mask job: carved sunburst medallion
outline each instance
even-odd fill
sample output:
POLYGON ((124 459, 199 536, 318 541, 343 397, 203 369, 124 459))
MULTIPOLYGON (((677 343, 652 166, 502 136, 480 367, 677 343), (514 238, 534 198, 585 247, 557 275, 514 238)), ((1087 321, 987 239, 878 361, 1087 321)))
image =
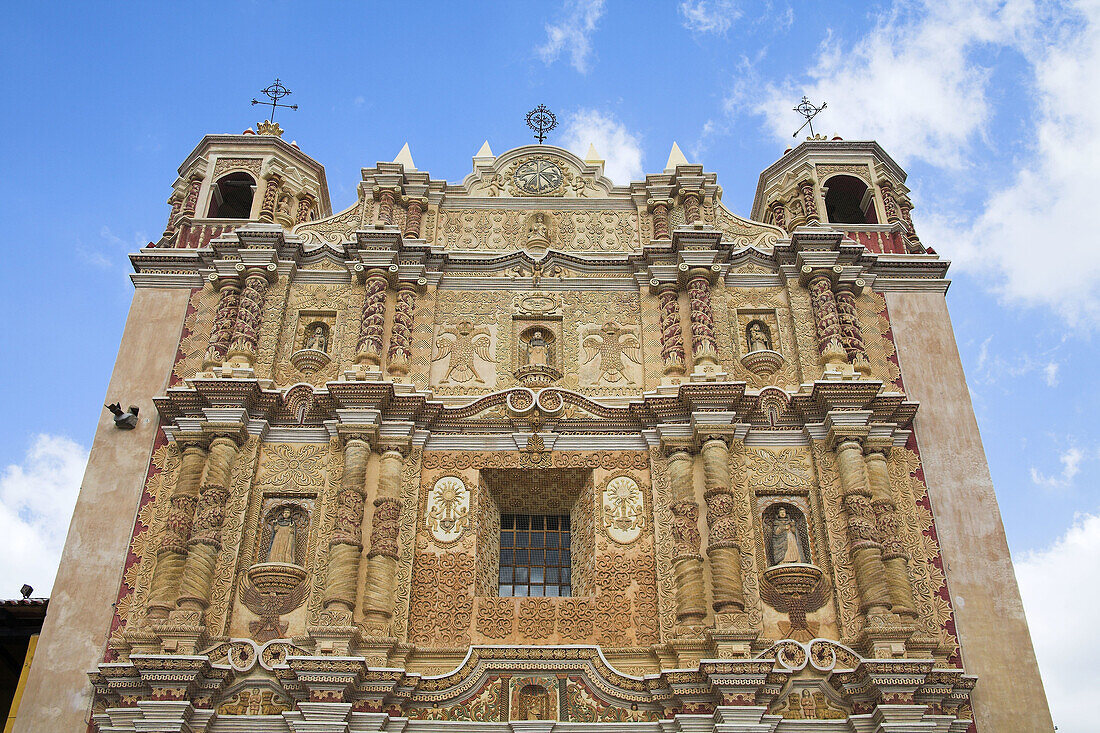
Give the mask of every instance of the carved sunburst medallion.
POLYGON ((564 192, 565 176, 561 167, 554 162, 546 158, 532 158, 518 165, 513 174, 513 180, 518 190, 523 193, 536 196, 559 195, 564 192))

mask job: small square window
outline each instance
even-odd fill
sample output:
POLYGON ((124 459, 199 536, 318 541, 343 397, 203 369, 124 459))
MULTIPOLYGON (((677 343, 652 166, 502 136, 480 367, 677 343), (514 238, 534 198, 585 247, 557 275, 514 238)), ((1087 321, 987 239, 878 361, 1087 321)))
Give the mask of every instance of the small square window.
POLYGON ((500 596, 543 596, 558 597, 571 595, 569 515, 538 515, 502 514, 501 518, 500 563, 498 591, 500 596))

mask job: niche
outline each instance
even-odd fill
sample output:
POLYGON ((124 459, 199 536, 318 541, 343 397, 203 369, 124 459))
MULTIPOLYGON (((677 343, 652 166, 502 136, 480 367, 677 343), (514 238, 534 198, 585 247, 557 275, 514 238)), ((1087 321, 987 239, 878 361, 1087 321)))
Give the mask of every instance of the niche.
POLYGON ((851 224, 878 224, 874 203, 873 193, 864 182, 854 176, 838 175, 829 179, 825 191, 825 200, 827 216, 830 223, 851 224))
POLYGON ((793 563, 812 563, 806 518, 802 511, 791 502, 778 502, 770 505, 762 512, 762 527, 764 531, 765 547, 769 567, 793 563))
POLYGON ((207 217, 211 218, 230 219, 250 219, 256 183, 252 176, 243 172, 237 172, 221 177, 212 188, 207 217))

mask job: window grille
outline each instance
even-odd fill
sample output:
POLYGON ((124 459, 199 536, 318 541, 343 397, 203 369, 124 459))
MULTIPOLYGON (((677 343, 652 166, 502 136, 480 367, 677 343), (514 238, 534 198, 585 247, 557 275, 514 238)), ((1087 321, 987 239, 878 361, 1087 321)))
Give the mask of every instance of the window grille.
POLYGON ((501 524, 498 596, 571 596, 571 540, 569 515, 501 514, 501 524))

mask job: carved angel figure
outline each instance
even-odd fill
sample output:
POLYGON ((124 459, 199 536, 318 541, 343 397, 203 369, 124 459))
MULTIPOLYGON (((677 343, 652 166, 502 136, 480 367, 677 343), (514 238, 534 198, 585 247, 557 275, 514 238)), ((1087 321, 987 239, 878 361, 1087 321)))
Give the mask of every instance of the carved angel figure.
POLYGON ((491 197, 495 197, 499 196, 505 185, 504 179, 502 175, 498 173, 492 176, 489 180, 487 186, 488 190, 487 195, 491 197))
POLYGON ((438 354, 432 361, 438 361, 449 356, 450 360, 442 381, 453 379, 458 382, 466 382, 472 379, 479 383, 485 383, 474 366, 474 355, 486 361, 494 361, 490 352, 491 339, 489 329, 483 326, 474 327, 469 321, 463 321, 455 327, 451 327, 440 336, 436 343, 438 354))
POLYGON ((581 341, 587 355, 584 363, 589 363, 599 355, 600 379, 610 382, 631 381, 625 373, 624 356, 636 364, 641 364, 640 344, 634 334, 612 322, 607 322, 598 333, 588 335, 581 341))

